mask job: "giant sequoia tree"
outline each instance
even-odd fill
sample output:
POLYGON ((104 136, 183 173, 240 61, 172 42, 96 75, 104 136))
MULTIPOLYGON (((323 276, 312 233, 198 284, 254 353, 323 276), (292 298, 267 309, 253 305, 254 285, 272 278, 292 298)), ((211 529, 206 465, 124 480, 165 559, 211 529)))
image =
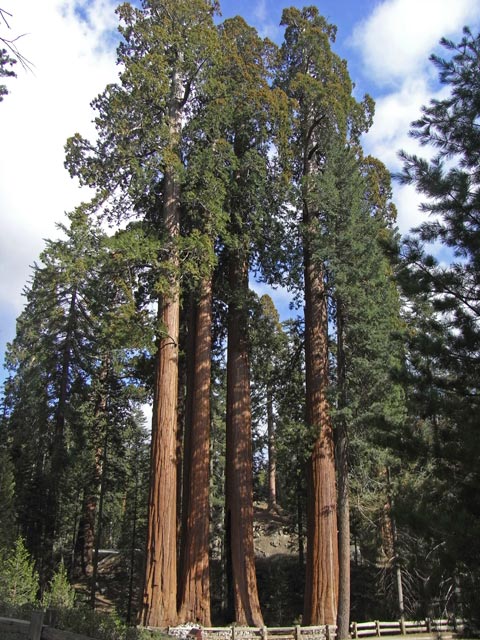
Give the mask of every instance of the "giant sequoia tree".
MULTIPOLYGON (((356 102, 345 62, 332 52, 335 30, 313 7, 284 10, 285 39, 280 51, 239 17, 214 25, 215 0, 147 0, 119 7, 121 42, 118 49, 119 79, 93 101, 98 138, 92 143, 76 134, 67 144, 67 168, 95 193, 91 202, 70 215, 65 240, 49 242, 34 275, 7 360, 11 375, 6 384, 0 450, 7 472, 0 476, 0 498, 10 520, 21 528, 45 578, 56 548, 70 548, 73 561, 91 581, 91 604, 95 604, 97 553, 107 534, 129 551, 128 620, 134 613, 135 551, 145 528, 146 548, 140 615, 142 624, 160 627, 193 620, 207 626, 211 624, 210 545, 211 493, 215 509, 216 556, 225 560, 227 593, 214 592, 213 605, 239 624, 264 624, 255 569, 252 443, 252 410, 264 403, 258 422, 268 430, 269 504, 280 520, 288 511, 298 535, 299 582, 306 567, 304 624, 337 624, 339 639, 348 638, 350 609, 351 513, 358 571, 364 577, 373 567, 390 568, 401 534, 393 543, 393 519, 409 531, 426 560, 436 555, 437 584, 456 583, 475 602, 478 525, 478 441, 474 416, 477 403, 479 346, 478 191, 478 66, 480 43, 468 30, 459 46, 446 42, 452 60, 434 59, 452 95, 425 108, 412 133, 439 153, 430 161, 404 154, 403 181, 415 184, 429 199, 424 209, 437 215, 417 229, 406 244, 401 270, 408 302, 404 319, 409 323, 409 438, 404 438, 404 399, 397 377, 402 357, 399 299, 395 283, 395 216, 388 172, 378 160, 363 156, 358 137, 371 124, 372 101, 356 102), (291 284, 305 318, 281 324, 270 299, 264 295, 259 306, 248 288, 252 271, 272 284, 291 284), (147 518, 142 519, 140 462, 145 454, 136 409, 146 390, 154 396, 147 518), (451 264, 442 265, 429 255, 424 243, 443 242, 451 264), (123 227, 108 238, 92 222, 93 216, 123 227), (418 487, 443 506, 427 523, 431 500, 411 496, 418 487), (306 506, 307 554, 303 555, 306 506), (412 474, 428 461, 428 473, 412 474), (252 404, 250 380, 258 396, 252 404)), ((290 600, 300 609, 301 589, 296 584, 290 600)), ((6 545, 11 539, 9 525, 0 527, 6 545)))
POLYGON ((327 393, 329 381, 328 316, 327 266, 325 258, 315 250, 315 243, 326 231, 321 191, 318 180, 334 142, 345 143, 349 135, 356 135, 367 126, 371 108, 370 101, 361 106, 351 97, 352 87, 345 62, 331 51, 330 44, 335 38, 335 27, 327 23, 314 6, 300 11, 294 8, 283 11, 282 24, 286 26, 278 83, 294 101, 292 167, 297 193, 296 205, 301 211, 301 241, 303 248, 305 311, 306 421, 316 432, 316 439, 312 453, 309 475, 307 568, 304 619, 309 624, 336 624, 338 593, 338 561, 335 466, 333 430, 327 393))
POLYGON ((250 267, 259 244, 264 212, 267 205, 266 187, 269 167, 268 154, 272 128, 272 114, 279 95, 271 91, 268 82, 268 64, 271 44, 258 38, 257 32, 240 18, 225 21, 220 29, 222 56, 220 72, 225 79, 223 109, 219 116, 223 126, 223 134, 232 151, 230 178, 226 205, 229 218, 224 239, 228 305, 226 473, 226 525, 230 615, 239 623, 261 625, 262 619, 256 583, 253 540, 253 490, 251 412, 248 332, 249 298, 248 284, 250 267))
POLYGON ((158 235, 161 240, 160 268, 156 275, 155 293, 158 297, 158 332, 152 432, 152 452, 147 553, 142 620, 145 624, 160 626, 174 623, 177 618, 176 471, 178 364, 180 293, 179 267, 181 251, 180 226, 181 141, 182 127, 189 118, 198 94, 197 87, 203 66, 211 57, 214 3, 199 0, 195 3, 164 1, 144 2, 139 10, 125 3, 119 9, 123 39, 119 47, 119 60, 123 67, 119 85, 110 85, 94 103, 99 115, 96 121, 99 138, 95 146, 77 136, 69 142, 68 161, 71 172, 98 189, 98 197, 110 201, 106 212, 113 217, 130 216, 135 213, 156 221, 158 235))

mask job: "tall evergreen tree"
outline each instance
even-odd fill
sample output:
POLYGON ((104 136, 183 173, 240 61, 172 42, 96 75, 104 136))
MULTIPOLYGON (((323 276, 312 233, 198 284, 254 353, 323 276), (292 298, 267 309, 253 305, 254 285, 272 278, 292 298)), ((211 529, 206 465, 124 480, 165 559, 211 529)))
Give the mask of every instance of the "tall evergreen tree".
POLYGON ((71 227, 61 226, 67 239, 47 243, 47 247, 40 257, 43 264, 36 266, 32 283, 26 291, 27 305, 17 322, 17 336, 7 350, 7 365, 10 370, 10 378, 6 387, 7 418, 12 439, 12 458, 16 471, 20 523, 28 546, 39 564, 42 581, 46 579, 51 568, 53 548, 60 529, 60 507, 63 483, 68 460, 68 439, 72 432, 69 420, 69 406, 73 385, 83 385, 92 373, 92 320, 86 294, 94 255, 99 246, 100 236, 91 230, 82 211, 78 210, 70 215, 71 227), (41 488, 45 503, 36 508, 38 484, 41 488), (29 439, 25 438, 24 428, 27 423, 30 430, 29 439))
POLYGON ((332 408, 335 430, 338 494, 339 563, 340 576, 337 626, 340 637, 347 637, 349 630, 350 594, 350 509, 349 505, 350 439, 374 442, 380 432, 399 427, 404 417, 402 395, 399 383, 395 381, 401 366, 401 343, 395 340, 400 331, 400 309, 399 298, 393 279, 393 271, 386 252, 394 253, 393 221, 390 198, 389 175, 384 166, 372 158, 358 158, 352 149, 340 147, 331 151, 321 179, 325 184, 322 206, 328 231, 317 247, 328 267, 328 285, 332 330, 332 359, 336 365, 332 380, 335 402, 332 408))
POLYGON ((423 107, 423 116, 412 125, 412 135, 435 152, 431 161, 402 152, 403 170, 399 178, 403 183, 412 184, 426 198, 421 208, 432 217, 413 230, 406 242, 402 276, 411 300, 410 319, 416 325, 410 369, 415 378, 422 376, 424 392, 417 396, 422 403, 422 422, 433 434, 433 452, 439 487, 448 482, 448 498, 441 511, 448 515, 443 522, 440 544, 446 552, 445 557, 459 581, 464 576, 464 602, 470 606, 468 616, 478 612, 478 592, 473 585, 479 580, 471 559, 478 553, 478 500, 474 497, 479 478, 474 461, 479 450, 476 426, 479 346, 479 184, 478 169, 480 142, 478 130, 480 37, 466 28, 459 44, 443 39, 441 43, 448 53, 448 59, 434 54, 431 58, 439 72, 439 78, 449 91, 449 96, 423 107), (429 243, 438 243, 444 252, 442 260, 431 255, 429 243), (445 470, 455 468, 455 473, 446 480, 445 470))
MULTIPOLYGON (((215 261, 214 248, 219 234, 225 229, 226 219, 225 205, 228 180, 228 147, 219 141, 217 110, 212 94, 217 86, 213 69, 202 94, 202 108, 187 134, 190 141, 186 162, 188 167, 183 188, 184 193, 185 223, 189 230, 204 247, 203 258, 192 275, 189 294, 191 299, 189 330, 191 334, 187 350, 187 406, 185 410, 185 428, 183 469, 182 534, 180 557, 179 620, 196 620, 205 626, 210 626, 209 534, 210 524, 210 467, 211 379, 213 304, 213 278, 215 261)), ((189 290, 186 282, 184 289, 189 290)))
POLYGON ((268 45, 240 18, 225 21, 221 27, 222 63, 222 75, 226 80, 225 92, 228 102, 224 111, 225 123, 224 134, 234 153, 227 206, 229 216, 228 231, 226 238, 226 264, 228 288, 227 349, 227 421, 226 444, 226 520, 227 578, 229 582, 229 616, 239 623, 261 625, 262 621, 255 572, 253 540, 253 490, 251 412, 248 330, 249 301, 248 282, 253 249, 256 238, 254 228, 258 221, 258 211, 265 188, 267 157, 269 103, 270 97, 266 64, 268 45), (246 93, 251 99, 245 101, 246 93))
POLYGON ((119 9, 123 40, 117 52, 123 68, 118 85, 112 85, 93 103, 100 116, 96 120, 99 137, 96 147, 77 136, 70 141, 67 159, 71 172, 79 175, 83 181, 97 187, 98 198, 111 197, 105 212, 113 217, 141 215, 156 222, 157 232, 162 240, 162 265, 156 276, 155 292, 158 297, 158 336, 152 432, 152 458, 146 569, 142 623, 162 627, 177 620, 176 508, 177 476, 176 454, 177 438, 177 410, 180 289, 179 271, 181 251, 180 220, 180 200, 182 127, 191 116, 198 95, 197 88, 204 63, 210 59, 214 39, 213 18, 217 3, 200 0, 193 2, 173 2, 169 0, 144 1, 140 9, 124 3, 119 9))
POLYGON ((275 426, 278 408, 278 394, 280 387, 278 381, 285 354, 287 337, 282 328, 279 314, 270 295, 264 294, 259 298, 257 308, 254 308, 251 333, 252 371, 252 377, 253 389, 252 400, 257 409, 256 421, 267 428, 266 438, 267 448, 267 469, 266 490, 269 509, 274 512, 278 510, 277 490, 276 447, 276 430, 275 426))
POLYGON ((317 237, 325 232, 325 226, 318 180, 334 141, 338 139, 340 143, 366 129, 371 116, 372 104, 368 98, 361 105, 352 98, 352 84, 347 72, 346 63, 332 52, 330 44, 335 38, 336 29, 320 16, 316 8, 308 7, 301 11, 295 8, 284 10, 281 23, 286 27, 278 77, 278 83, 294 101, 292 167, 296 190, 296 208, 301 211, 301 244, 303 248, 303 264, 305 301, 306 419, 318 435, 312 451, 309 478, 307 568, 304 619, 307 624, 336 624, 338 597, 338 558, 335 469, 333 431, 328 397, 329 373, 327 263, 315 256, 314 242, 317 237))

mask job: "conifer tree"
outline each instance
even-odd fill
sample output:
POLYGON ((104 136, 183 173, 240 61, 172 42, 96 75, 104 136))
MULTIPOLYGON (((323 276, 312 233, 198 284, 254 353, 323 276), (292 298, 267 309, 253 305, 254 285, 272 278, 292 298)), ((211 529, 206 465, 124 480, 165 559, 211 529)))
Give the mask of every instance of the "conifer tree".
MULTIPOLYGON (((118 48, 119 60, 123 67, 118 85, 112 85, 93 103, 99 115, 96 121, 99 138, 95 146, 77 136, 69 141, 67 161, 72 173, 80 176, 82 181, 97 188, 97 197, 110 199, 105 212, 115 218, 141 215, 154 222, 161 241, 161 269, 157 271, 154 292, 158 301, 158 333, 152 433, 152 456, 146 566, 142 623, 155 626, 173 624, 177 618, 176 506, 177 477, 176 468, 178 368, 180 292, 179 268, 182 249, 180 230, 180 201, 182 128, 193 112, 198 95, 197 89, 203 67, 210 58, 214 41, 213 16, 217 3, 203 0, 174 2, 170 0, 144 1, 140 9, 124 3, 119 9, 123 40, 118 48)), ((192 248, 191 244, 184 249, 188 255, 192 248)))
POLYGON ((249 270, 259 253, 258 248, 265 243, 262 232, 265 227, 269 202, 267 185, 271 164, 268 157, 269 147, 285 102, 283 93, 269 87, 269 67, 274 48, 270 42, 261 40, 255 30, 238 17, 225 21, 220 27, 221 55, 217 73, 223 82, 222 90, 223 102, 218 114, 221 134, 230 151, 230 167, 226 206, 228 217, 227 229, 220 241, 224 247, 221 258, 225 271, 227 313, 227 405, 226 464, 226 531, 227 577, 229 585, 229 617, 242 624, 262 625, 255 573, 253 539, 253 498, 251 408, 248 323, 250 302, 249 289, 249 270))
POLYGON ((352 98, 352 84, 347 72, 346 63, 331 51, 330 43, 335 39, 336 29, 320 16, 316 8, 310 7, 301 11, 295 8, 284 10, 282 23, 286 28, 277 81, 294 101, 291 164, 296 189, 297 209, 301 211, 300 238, 303 254, 305 305, 306 421, 316 432, 317 438, 312 451, 309 478, 307 567, 304 620, 308 624, 335 624, 338 604, 338 558, 335 467, 333 429, 327 392, 329 379, 327 264, 321 255, 315 255, 315 241, 325 233, 322 195, 317 183, 334 142, 341 145, 351 136, 354 140, 359 132, 368 128, 372 107, 371 100, 367 98, 361 105, 352 98))
POLYGON ((210 92, 216 88, 214 73, 210 70, 212 74, 202 89, 203 109, 191 123, 187 136, 190 140, 190 149, 185 161, 188 165, 183 188, 185 234, 191 233, 204 247, 203 259, 192 273, 190 287, 185 283, 184 290, 189 292, 191 302, 190 311, 187 377, 183 467, 182 534, 180 553, 179 620, 195 620, 205 626, 210 626, 209 530, 210 526, 210 467, 211 379, 213 307, 213 276, 216 259, 214 246, 226 223, 225 201, 228 182, 228 147, 219 142, 217 110, 210 92))
POLYGON ((46 580, 51 569, 53 548, 61 528, 60 508, 68 459, 68 441, 72 433, 72 424, 69 413, 73 385, 80 387, 92 372, 92 321, 87 292, 93 257, 99 245, 99 236, 88 227, 84 213, 79 209, 70 215, 71 227, 60 226, 67 238, 49 243, 40 256, 41 264, 36 266, 31 286, 26 289, 27 305, 17 321, 17 334, 12 344, 8 346, 6 359, 10 374, 6 389, 7 420, 12 434, 11 454, 15 469, 20 527, 25 536, 27 546, 39 564, 42 581, 46 580), (29 426, 29 437, 25 438, 25 425, 29 426), (39 490, 42 497, 40 501, 36 498, 39 490))
POLYGON ((35 569, 33 560, 27 550, 23 538, 19 537, 15 542, 14 546, 10 553, 3 558, 2 565, 0 572, 0 600, 6 603, 14 606, 31 605, 35 605, 37 602, 39 587, 39 576, 35 569))
POLYGON ((331 149, 321 180, 330 186, 323 189, 323 208, 327 233, 316 247, 328 265, 328 287, 333 335, 332 357, 336 370, 332 378, 332 390, 336 394, 332 414, 335 431, 338 495, 339 564, 339 603, 337 626, 340 637, 347 637, 349 630, 350 587, 350 537, 349 478, 351 462, 350 441, 367 440, 373 442, 380 432, 399 427, 404 417, 403 398, 397 378, 401 367, 401 343, 395 340, 400 331, 400 305, 387 252, 394 252, 393 215, 389 174, 381 163, 372 158, 357 158, 352 148, 331 149))
POLYGON ((266 486, 269 509, 273 512, 278 510, 277 490, 276 449, 276 430, 275 426, 278 401, 277 397, 279 388, 278 381, 285 353, 287 337, 284 332, 280 322, 280 317, 272 299, 269 295, 265 294, 259 298, 257 308, 254 308, 251 333, 252 380, 253 388, 252 400, 257 409, 256 421, 267 425, 267 481, 266 486))
POLYGON ((411 372, 414 380, 420 381, 421 423, 432 432, 438 487, 448 485, 448 492, 439 491, 445 502, 442 506, 441 544, 445 552, 444 561, 457 576, 465 576, 463 600, 473 617, 478 609, 478 593, 473 586, 479 577, 471 558, 478 552, 478 501, 475 496, 479 480, 475 460, 479 450, 476 429, 479 343, 479 187, 478 168, 480 149, 478 129, 480 37, 465 27, 463 38, 457 44, 444 38, 441 42, 449 57, 432 55, 431 59, 439 71, 439 78, 449 92, 447 97, 424 106, 421 118, 413 123, 411 134, 435 152, 431 160, 402 152, 403 170, 399 178, 403 183, 412 184, 426 199, 420 208, 431 217, 412 231, 405 244, 402 277, 411 301, 409 320, 416 328, 411 345, 411 372), (431 254, 430 243, 438 243, 444 252, 443 261, 431 254), (445 471, 455 467, 455 482, 445 471))

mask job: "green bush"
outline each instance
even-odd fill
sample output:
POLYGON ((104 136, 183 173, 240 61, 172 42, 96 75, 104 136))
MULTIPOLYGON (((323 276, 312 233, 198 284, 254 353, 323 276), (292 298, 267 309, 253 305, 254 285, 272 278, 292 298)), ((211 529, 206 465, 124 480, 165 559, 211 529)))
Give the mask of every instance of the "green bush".
POLYGON ((94 611, 86 607, 76 607, 69 609, 56 609, 53 618, 53 626, 60 629, 73 632, 97 640, 161 640, 166 638, 165 634, 151 632, 144 629, 140 629, 129 627, 120 619, 116 613, 106 613, 94 611))
POLYGON ((63 609, 72 609, 75 601, 75 591, 69 581, 65 567, 62 561, 49 584, 49 588, 44 594, 42 601, 42 606, 46 609, 50 608, 63 609))
POLYGON ((6 604, 18 607, 38 604, 37 596, 39 588, 39 579, 32 560, 25 546, 23 539, 20 536, 15 543, 13 549, 9 552, 5 552, 3 560, 0 569, 0 600, 6 604))

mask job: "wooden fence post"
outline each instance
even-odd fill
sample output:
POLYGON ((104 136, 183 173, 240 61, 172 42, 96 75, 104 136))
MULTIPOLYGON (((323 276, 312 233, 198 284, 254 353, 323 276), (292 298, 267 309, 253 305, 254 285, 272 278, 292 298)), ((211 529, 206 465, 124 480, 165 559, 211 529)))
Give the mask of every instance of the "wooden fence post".
POLYGON ((406 629, 405 620, 404 616, 401 616, 400 621, 400 629, 401 635, 406 635, 406 629))
POLYGON ((375 628, 376 636, 379 637, 380 637, 381 633, 380 628, 380 624, 378 620, 376 620, 375 623, 375 628))
POLYGON ((235 624, 232 624, 231 631, 231 636, 232 640, 235 640, 235 624))
POLYGON ((300 625, 296 625, 295 628, 294 634, 295 640, 301 640, 301 629, 300 625))
POLYGON ((28 640, 41 640, 44 616, 44 611, 35 611, 31 613, 31 617, 28 635, 28 640))
POLYGON ((358 633, 357 624, 356 622, 352 622, 352 631, 353 637, 354 639, 358 639, 358 633))
POLYGON ((268 640, 268 633, 267 628, 268 627, 264 626, 260 629, 260 632, 262 640, 268 640))

